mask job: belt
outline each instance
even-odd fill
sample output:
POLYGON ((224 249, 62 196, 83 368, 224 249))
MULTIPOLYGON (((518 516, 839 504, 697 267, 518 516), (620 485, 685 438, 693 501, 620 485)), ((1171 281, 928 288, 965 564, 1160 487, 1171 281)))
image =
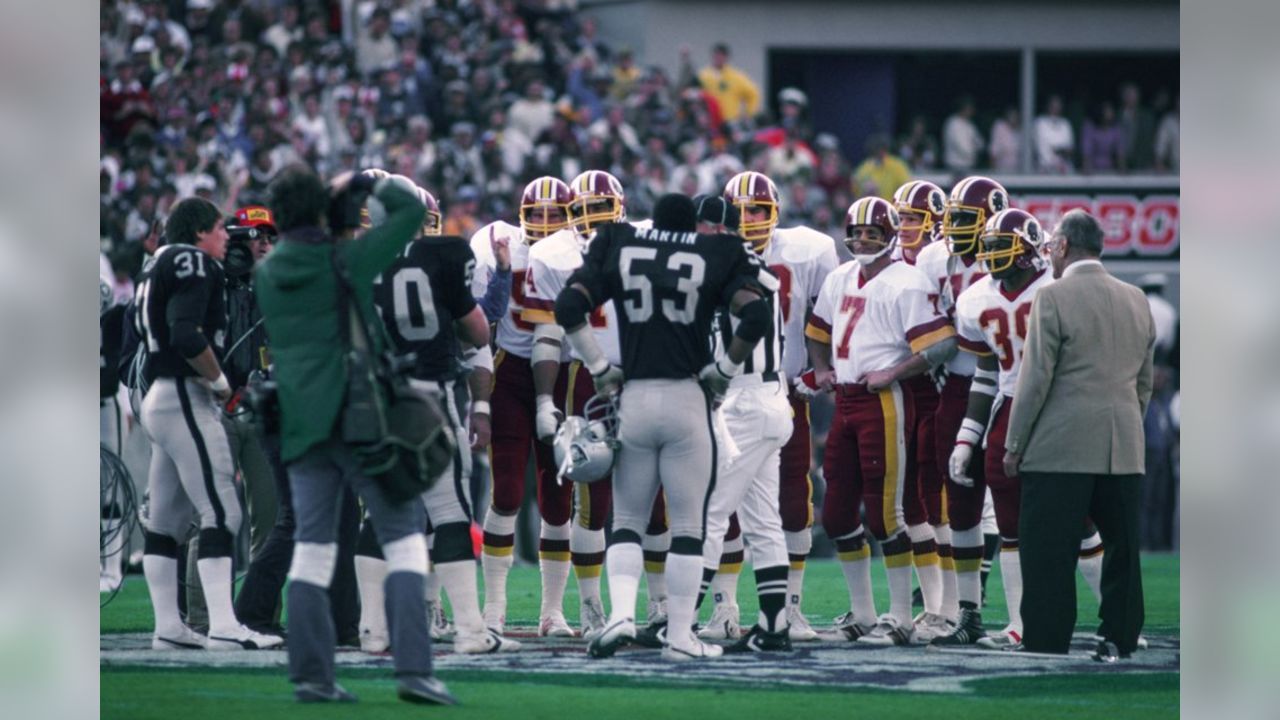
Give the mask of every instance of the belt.
POLYGON ((842 397, 864 396, 874 394, 868 390, 865 383, 842 383, 835 386, 835 392, 837 396, 842 397))
POLYGON ((729 387, 733 388, 742 387, 751 387, 769 384, 774 384, 780 382, 781 378, 776 371, 761 373, 753 373, 734 377, 730 382, 729 387))

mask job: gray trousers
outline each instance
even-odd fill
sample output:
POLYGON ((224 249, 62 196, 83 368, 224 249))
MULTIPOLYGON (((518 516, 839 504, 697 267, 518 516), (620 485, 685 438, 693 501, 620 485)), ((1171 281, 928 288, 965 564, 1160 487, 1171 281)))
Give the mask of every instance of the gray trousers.
MULTIPOLYGON (((332 439, 315 446, 287 466, 297 527, 295 542, 336 545, 343 485, 351 487, 362 500, 382 545, 422 532, 425 521, 422 503, 416 500, 398 504, 390 501, 377 483, 363 475, 352 452, 340 440, 332 439)), ((334 682, 334 656, 336 636, 327 590, 309 582, 290 582, 287 601, 289 673, 291 681, 330 684, 334 682)), ((385 596, 396 674, 400 676, 426 676, 432 673, 431 642, 426 617, 424 575, 414 572, 393 572, 387 576, 385 596)))
POLYGON ((717 460, 709 399, 695 380, 627 380, 622 393, 619 420, 620 453, 613 480, 614 515, 612 531, 627 530, 641 536, 645 531, 659 487, 664 489, 672 538, 691 538, 700 541, 704 538, 708 500, 713 487, 717 460))
POLYGON ((469 526, 474 516, 470 490, 471 456, 467 440, 469 434, 466 423, 468 399, 465 379, 456 381, 430 381, 414 379, 410 381, 414 388, 439 398, 458 442, 453 459, 437 481, 422 497, 426 512, 429 529, 452 523, 465 523, 469 526))

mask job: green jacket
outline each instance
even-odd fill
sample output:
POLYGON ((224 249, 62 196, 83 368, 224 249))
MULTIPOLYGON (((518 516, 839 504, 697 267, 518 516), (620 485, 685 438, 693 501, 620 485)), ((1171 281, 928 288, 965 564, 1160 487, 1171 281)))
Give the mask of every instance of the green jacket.
MULTIPOLYGON (((333 435, 345 398, 347 362, 338 305, 338 286, 332 263, 333 244, 319 228, 302 228, 284 234, 277 246, 255 269, 255 286, 271 348, 281 413, 282 460, 289 463, 333 435)), ((412 193, 383 180, 374 193, 388 211, 385 222, 355 240, 339 242, 336 249, 344 258, 361 309, 366 318, 373 318, 372 282, 421 231, 426 208, 412 193)), ((381 336, 373 337, 375 352, 380 346, 381 336)))

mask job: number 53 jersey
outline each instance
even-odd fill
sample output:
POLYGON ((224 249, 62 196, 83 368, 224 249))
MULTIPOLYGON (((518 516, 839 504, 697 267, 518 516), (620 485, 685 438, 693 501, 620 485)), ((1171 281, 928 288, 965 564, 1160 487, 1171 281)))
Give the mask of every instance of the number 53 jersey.
POLYGON ((600 228, 592 242, 583 265, 572 274, 567 285, 581 284, 597 306, 612 299, 618 318, 625 379, 685 379, 693 377, 712 360, 710 337, 712 319, 717 308, 727 306, 738 289, 751 288, 767 297, 778 288, 778 281, 738 237, 641 228, 626 224, 609 224, 600 228))
POLYGON ((987 275, 964 291, 956 302, 956 321, 959 348, 978 356, 995 354, 999 364, 998 387, 1000 394, 1012 397, 1016 386, 1028 331, 1028 322, 1034 299, 1039 290, 1054 282, 1052 274, 1043 268, 1025 287, 1014 293, 1006 292, 999 282, 987 275))
POLYGON ((808 338, 832 345, 832 361, 838 383, 861 383, 868 372, 891 368, 916 353, 954 334, 954 330, 947 318, 938 312, 929 296, 933 289, 926 277, 916 269, 902 262, 894 261, 869 281, 864 280, 857 262, 851 261, 842 265, 829 275, 823 285, 806 331, 808 338))
POLYGON ((396 260, 374 282, 374 299, 379 315, 397 354, 415 353, 416 359, 412 377, 423 380, 446 380, 457 376, 460 372, 458 343, 453 323, 472 311, 476 304, 469 287, 476 259, 467 243, 463 238, 443 236, 419 238, 410 243, 396 260))

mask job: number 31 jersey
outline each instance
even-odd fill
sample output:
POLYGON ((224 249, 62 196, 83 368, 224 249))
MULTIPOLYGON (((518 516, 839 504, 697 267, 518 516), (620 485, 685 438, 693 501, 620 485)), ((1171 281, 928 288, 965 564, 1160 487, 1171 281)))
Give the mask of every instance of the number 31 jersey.
POLYGON ((142 334, 149 354, 149 369, 154 377, 196 377, 198 373, 171 343, 170 329, 179 323, 188 323, 199 328, 216 355, 220 356, 225 341, 226 317, 224 292, 225 279, 221 264, 202 250, 190 245, 176 244, 162 247, 158 252, 146 278, 136 290, 142 334))
POLYGON ((998 387, 1000 393, 1012 397, 1015 389, 1023 355, 1030 313, 1034 299, 1039 290, 1053 283, 1052 273, 1042 269, 1029 283, 1016 293, 1007 293, 998 282, 989 276, 984 277, 959 295, 956 305, 956 324, 958 332, 958 344, 961 349, 978 356, 994 354, 999 362, 998 387))
POLYGON ((462 237, 422 237, 410 243, 396 260, 374 282, 374 301, 380 318, 398 354, 416 353, 416 360, 412 376, 424 380, 441 380, 455 378, 460 371, 458 342, 453 323, 472 311, 477 306, 470 289, 470 281, 475 265, 475 258, 467 242, 462 237))
POLYGON ((578 283, 587 289, 596 305, 612 300, 618 315, 624 376, 628 379, 691 379, 711 360, 710 331, 715 309, 728 305, 738 289, 751 288, 768 298, 778 287, 777 280, 737 236, 704 234, 633 227, 628 224, 611 224, 600 227, 583 264, 569 279, 568 286, 578 283))
POLYGON ((867 373, 891 368, 916 353, 954 334, 952 325, 934 306, 929 296, 932 288, 925 276, 913 267, 901 262, 892 262, 868 282, 864 280, 857 261, 849 261, 827 276, 805 334, 816 341, 832 344, 832 361, 838 383, 861 383, 867 373))

